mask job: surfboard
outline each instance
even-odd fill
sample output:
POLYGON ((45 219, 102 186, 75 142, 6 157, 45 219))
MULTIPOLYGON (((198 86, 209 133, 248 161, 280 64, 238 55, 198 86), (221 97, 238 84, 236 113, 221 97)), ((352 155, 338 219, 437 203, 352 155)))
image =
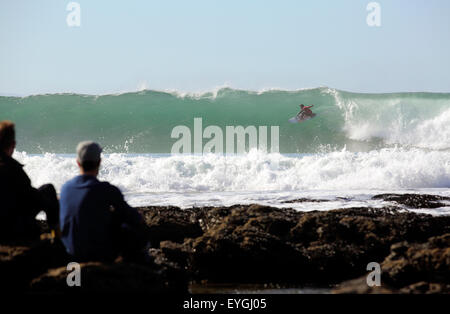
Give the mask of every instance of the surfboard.
POLYGON ((316 115, 314 112, 312 115, 305 118, 300 118, 298 115, 288 120, 291 123, 300 123, 311 119, 315 117, 316 115))

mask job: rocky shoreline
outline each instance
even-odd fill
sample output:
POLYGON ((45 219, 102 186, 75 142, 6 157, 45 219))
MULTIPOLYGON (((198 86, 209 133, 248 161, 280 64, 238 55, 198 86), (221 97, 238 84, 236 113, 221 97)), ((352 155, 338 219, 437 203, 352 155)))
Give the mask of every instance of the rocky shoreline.
MULTIPOLYGON (((399 207, 338 209, 329 211, 302 212, 259 205, 236 205, 229 207, 204 207, 183 210, 175 207, 145 207, 139 208, 149 228, 150 252, 155 261, 146 265, 127 264, 121 261, 111 264, 105 264, 93 262, 81 264, 82 287, 68 287, 66 283, 68 261, 63 256, 61 247, 57 241, 46 240, 31 244, 1 244, 0 249, 0 277, 9 291, 18 291, 44 293, 77 291, 90 292, 121 292, 188 293, 189 283, 204 284, 268 284, 278 286, 328 286, 335 293, 450 293, 450 216, 434 216, 409 212, 399 207), (369 288, 366 283, 367 265, 370 261, 381 264, 381 287, 369 288)), ((403 195, 387 194, 374 197, 409 206, 415 206, 419 204, 421 208, 434 208, 445 205, 450 199, 438 196, 409 194, 403 195)), ((292 201, 312 201, 302 199, 292 201)))

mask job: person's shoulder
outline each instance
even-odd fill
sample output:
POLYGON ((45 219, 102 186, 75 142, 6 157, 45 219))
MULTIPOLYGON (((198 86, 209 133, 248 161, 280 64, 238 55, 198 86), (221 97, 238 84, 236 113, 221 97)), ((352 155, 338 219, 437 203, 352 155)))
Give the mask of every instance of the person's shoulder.
POLYGON ((121 192, 119 188, 112 184, 107 181, 99 181, 99 186, 104 189, 108 191, 108 192, 115 193, 120 193, 121 195, 121 192))
POLYGON ((15 159, 11 157, 7 156, 3 154, 0 154, 0 165, 4 167, 8 167, 12 168, 21 169, 23 168, 23 165, 15 159))
POLYGON ((61 188, 61 192, 76 185, 77 180, 78 176, 76 176, 71 179, 67 181, 63 184, 61 188))
POLYGON ((1 160, 0 165, 0 170, 2 174, 2 176, 5 175, 10 178, 14 180, 16 182, 24 182, 30 186, 31 182, 23 168, 23 165, 19 162, 13 158, 2 154, 2 155, 0 159, 1 160))

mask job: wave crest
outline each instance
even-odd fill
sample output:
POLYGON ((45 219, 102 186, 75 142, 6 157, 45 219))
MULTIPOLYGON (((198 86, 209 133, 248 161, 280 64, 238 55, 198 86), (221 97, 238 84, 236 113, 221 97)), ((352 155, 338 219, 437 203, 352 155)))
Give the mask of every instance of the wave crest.
POLYGON ((203 118, 204 126, 217 125, 224 130, 226 126, 279 126, 280 153, 317 153, 325 146, 335 147, 338 151, 344 147, 352 151, 369 151, 395 145, 443 150, 450 149, 450 94, 416 93, 381 94, 363 94, 351 93, 326 87, 289 91, 277 89, 270 89, 258 92, 221 87, 210 92, 194 93, 166 92, 147 90, 131 93, 97 96, 70 94, 39 95, 22 98, 14 97, 0 97, 0 110, 2 118, 15 121, 18 128, 18 149, 32 153, 72 153, 79 141, 89 139, 99 141, 108 153, 169 153, 175 140, 171 138, 171 130, 178 125, 185 125, 192 129, 195 117, 203 118), (287 120, 297 114, 301 103, 315 105, 313 109, 317 116, 306 123, 290 124, 287 120))

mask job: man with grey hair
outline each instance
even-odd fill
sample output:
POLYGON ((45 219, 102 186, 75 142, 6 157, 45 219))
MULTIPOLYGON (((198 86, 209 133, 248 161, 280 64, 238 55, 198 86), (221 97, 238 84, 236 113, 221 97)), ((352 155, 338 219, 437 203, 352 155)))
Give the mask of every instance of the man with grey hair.
POLYGON ((80 170, 80 174, 63 185, 60 196, 60 221, 61 237, 68 253, 77 261, 90 261, 94 260, 107 261, 112 261, 119 255, 130 255, 142 253, 146 243, 145 239, 138 236, 145 227, 141 215, 133 208, 128 205, 119 189, 107 182, 100 182, 97 178, 101 161, 101 155, 102 149, 99 144, 89 141, 78 143, 77 150, 77 163, 80 170))

